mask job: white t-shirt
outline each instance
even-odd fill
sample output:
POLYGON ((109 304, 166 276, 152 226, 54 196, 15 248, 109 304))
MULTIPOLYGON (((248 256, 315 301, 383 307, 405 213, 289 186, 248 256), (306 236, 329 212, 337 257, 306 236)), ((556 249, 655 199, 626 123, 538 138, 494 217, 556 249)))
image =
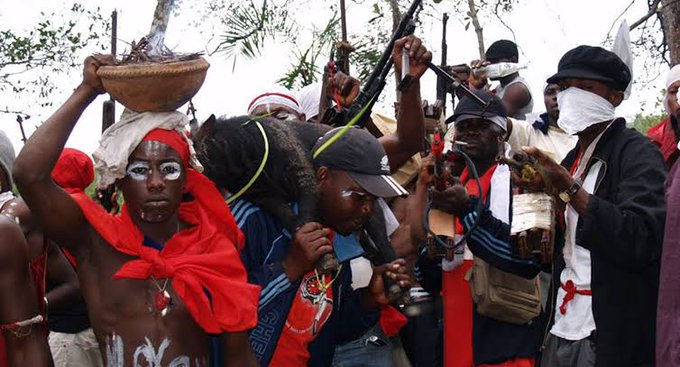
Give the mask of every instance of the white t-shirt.
POLYGON ((513 150, 520 150, 522 146, 531 146, 537 148, 551 156, 552 159, 559 163, 563 160, 567 153, 573 149, 577 143, 578 137, 570 135, 559 128, 554 126, 549 126, 548 135, 539 130, 534 128, 530 122, 511 118, 512 126, 512 130, 508 142, 513 150))
MULTIPOLYGON (((587 338, 596 328, 592 311, 592 296, 576 294, 572 300, 567 303, 564 316, 560 310, 566 292, 560 287, 557 294, 555 309, 555 322, 550 332, 561 338, 574 341, 587 338)), ((591 260, 590 251, 576 244, 576 232, 579 215, 571 205, 567 205, 565 212, 566 231, 565 236, 565 245, 563 251, 565 267, 560 276, 561 285, 569 280, 573 282, 577 290, 591 290, 591 260)), ((590 194, 594 193, 597 177, 603 163, 598 161, 592 165, 581 187, 590 194)))

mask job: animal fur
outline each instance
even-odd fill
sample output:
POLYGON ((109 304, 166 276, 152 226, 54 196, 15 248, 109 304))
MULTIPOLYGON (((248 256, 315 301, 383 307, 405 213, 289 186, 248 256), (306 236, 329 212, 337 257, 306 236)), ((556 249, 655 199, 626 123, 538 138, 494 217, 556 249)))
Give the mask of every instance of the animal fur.
MULTIPOLYGON (((260 121, 269 141, 269 156, 263 171, 243 197, 257 204, 282 221, 291 233, 308 221, 318 221, 316 206, 318 199, 318 190, 310 155, 311 148, 318 137, 323 135, 323 131, 312 125, 285 122, 270 118, 266 118, 260 121), (287 204, 291 202, 299 202, 299 216, 295 215, 287 204), (296 131, 296 125, 306 125, 315 131, 305 133, 296 131)), ((225 188, 232 193, 239 192, 255 174, 264 156, 265 148, 262 135, 252 118, 247 116, 236 117, 227 119, 211 116, 201 127, 195 137, 195 144, 198 157, 205 169, 204 173, 219 186, 225 188)))
MULTIPOLYGON (((311 154, 314 145, 331 127, 319 124, 282 121, 266 118, 260 121, 269 139, 269 156, 263 172, 243 196, 280 220, 291 233, 308 221, 318 221, 317 204, 319 196, 311 154), (299 216, 295 215, 289 207, 290 202, 299 202, 299 216)), ((213 115, 203 124, 194 138, 194 143, 198 157, 205 169, 204 173, 219 186, 225 188, 231 193, 235 193, 245 186, 255 174, 264 155, 264 147, 262 135, 251 117, 217 118, 213 115)), ((373 214, 365 225, 366 233, 375 241, 367 241, 362 237, 362 245, 377 264, 389 262, 396 258, 389 243, 382 210, 376 204, 373 214)))

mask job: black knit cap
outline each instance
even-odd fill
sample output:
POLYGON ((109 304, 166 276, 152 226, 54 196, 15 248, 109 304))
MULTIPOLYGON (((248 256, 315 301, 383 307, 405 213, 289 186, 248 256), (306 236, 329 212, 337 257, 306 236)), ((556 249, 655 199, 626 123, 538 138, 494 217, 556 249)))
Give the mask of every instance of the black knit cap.
POLYGON ((625 91, 631 80, 631 72, 625 63, 615 54, 600 47, 581 45, 565 53, 558 63, 558 72, 547 79, 547 83, 556 83, 564 79, 572 79, 593 80, 602 82, 607 84, 618 91, 625 91))
POLYGON ((518 50, 517 46, 513 41, 507 40, 498 40, 489 46, 489 47, 486 51, 485 56, 487 61, 494 63, 502 59, 510 58, 514 57, 518 57, 518 50))

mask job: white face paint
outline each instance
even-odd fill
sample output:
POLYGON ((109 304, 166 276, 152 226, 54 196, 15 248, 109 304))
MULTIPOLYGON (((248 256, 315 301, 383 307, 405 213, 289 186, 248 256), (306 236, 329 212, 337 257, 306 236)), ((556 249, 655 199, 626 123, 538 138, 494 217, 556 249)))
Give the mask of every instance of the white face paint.
POLYGON ((148 179, 149 175, 151 174, 151 170, 148 163, 143 161, 132 161, 128 166, 126 173, 131 179, 138 181, 142 181, 148 179))
MULTIPOLYGON (((133 161, 128 166, 126 172, 127 176, 137 181, 145 181, 152 175, 153 171, 148 162, 144 161, 133 161)), ((181 174, 182 166, 177 162, 169 161, 171 162, 165 162, 160 164, 159 169, 164 180, 178 180, 181 174)))
MULTIPOLYGON (((170 345, 170 338, 164 338, 157 351, 147 336, 145 338, 145 344, 136 348, 133 357, 133 366, 136 367, 146 366, 151 367, 163 367, 162 362, 166 351, 170 345)), ((114 334, 110 337, 107 337, 105 347, 107 363, 107 367, 125 367, 123 340, 120 336, 114 334)), ((189 356, 177 356, 166 365, 169 367, 192 367, 191 360, 189 356)), ((207 366, 207 359, 200 358, 196 358, 193 365, 196 367, 207 366)))
POLYGON ((165 162, 160 165, 160 171, 165 180, 176 180, 180 178, 181 172, 181 165, 176 162, 165 162))
POLYGON ((106 342, 105 349, 106 353, 107 367, 124 367, 124 350, 122 338, 114 333, 111 337, 106 337, 106 342))

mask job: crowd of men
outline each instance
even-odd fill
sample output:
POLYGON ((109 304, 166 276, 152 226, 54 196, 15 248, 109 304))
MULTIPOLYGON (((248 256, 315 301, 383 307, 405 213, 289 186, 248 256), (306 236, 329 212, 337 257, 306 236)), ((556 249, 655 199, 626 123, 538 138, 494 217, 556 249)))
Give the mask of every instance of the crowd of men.
POLYGON ((360 93, 361 81, 339 72, 296 93, 280 89, 263 90, 238 117, 210 117, 198 130, 189 132, 187 115, 179 112, 126 112, 103 134, 92 161, 86 153, 63 147, 83 112, 104 89, 96 70, 113 62, 111 56, 95 55, 85 59, 82 81, 62 106, 32 134, 17 156, 5 134, 0 135, 0 366, 515 366, 680 366, 680 278, 673 275, 680 263, 680 170, 677 163, 680 135, 680 65, 669 71, 664 106, 668 117, 645 136, 629 127, 616 111, 632 78, 628 66, 615 54, 600 47, 580 45, 564 54, 543 88, 545 112, 540 115, 528 82, 516 71, 487 80, 473 71, 498 63, 518 63, 517 44, 506 40, 495 41, 467 73, 451 72, 471 93, 451 90, 456 106, 451 116, 440 115, 433 128, 427 127, 419 82, 433 56, 418 37, 410 36, 395 41, 392 53, 396 75, 407 69, 412 81, 399 92, 395 118, 375 112, 361 120, 365 128, 324 125, 326 111, 350 107, 360 93), (555 223, 539 240, 551 248, 523 255, 514 229, 515 201, 524 192, 550 198, 553 210, 543 218, 555 223), (84 190, 95 182, 99 195, 91 198, 84 190), (447 130, 444 143, 436 139, 447 130))

